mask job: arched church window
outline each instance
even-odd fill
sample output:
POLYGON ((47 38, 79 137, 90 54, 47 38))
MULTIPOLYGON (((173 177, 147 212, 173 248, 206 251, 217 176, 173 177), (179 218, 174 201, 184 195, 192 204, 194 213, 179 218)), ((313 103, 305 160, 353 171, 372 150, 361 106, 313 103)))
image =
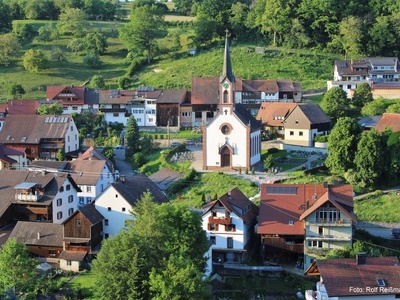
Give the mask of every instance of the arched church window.
POLYGON ((224 91, 223 96, 223 103, 228 103, 228 92, 226 91, 224 91))

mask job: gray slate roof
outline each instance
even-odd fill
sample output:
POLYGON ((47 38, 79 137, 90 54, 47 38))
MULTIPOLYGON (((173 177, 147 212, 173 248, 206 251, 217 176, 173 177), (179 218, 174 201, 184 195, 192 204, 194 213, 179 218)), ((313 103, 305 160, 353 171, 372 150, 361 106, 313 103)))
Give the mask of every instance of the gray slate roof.
POLYGON ((63 247, 63 225, 59 224, 52 223, 38 222, 31 222, 19 221, 11 233, 9 238, 16 238, 17 241, 26 245, 46 246, 50 246, 63 247))

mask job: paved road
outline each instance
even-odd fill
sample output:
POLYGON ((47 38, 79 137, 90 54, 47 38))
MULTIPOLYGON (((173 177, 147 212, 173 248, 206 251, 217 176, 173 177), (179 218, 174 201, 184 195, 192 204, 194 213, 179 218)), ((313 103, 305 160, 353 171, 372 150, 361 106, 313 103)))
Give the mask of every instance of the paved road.
POLYGON ((130 177, 134 175, 133 169, 131 165, 132 164, 130 164, 123 160, 116 159, 116 167, 120 173, 120 175, 125 175, 125 177, 130 177))

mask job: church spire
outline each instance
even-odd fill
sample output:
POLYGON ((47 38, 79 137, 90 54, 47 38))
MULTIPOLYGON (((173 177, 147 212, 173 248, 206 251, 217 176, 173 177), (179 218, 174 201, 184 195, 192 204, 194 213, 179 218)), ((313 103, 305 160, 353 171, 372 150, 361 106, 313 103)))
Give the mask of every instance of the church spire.
POLYGON ((224 54, 224 58, 222 74, 220 77, 220 82, 221 82, 225 79, 226 79, 233 83, 235 82, 235 77, 232 71, 232 66, 231 62, 229 45, 228 38, 228 30, 226 30, 225 47, 224 54))

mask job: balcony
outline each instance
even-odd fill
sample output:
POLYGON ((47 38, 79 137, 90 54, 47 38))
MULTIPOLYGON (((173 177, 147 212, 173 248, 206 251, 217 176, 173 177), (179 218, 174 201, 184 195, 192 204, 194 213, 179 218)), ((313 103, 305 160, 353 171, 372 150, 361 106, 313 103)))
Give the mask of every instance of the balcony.
POLYGON ((118 112, 123 113, 127 112, 127 109, 125 108, 100 108, 100 111, 106 113, 115 113, 113 112, 117 113, 118 112))
POLYGON ((351 241, 351 236, 344 236, 326 235, 317 235, 315 236, 306 236, 305 239, 307 241, 322 241, 320 240, 327 241, 351 241))
POLYGON ((232 219, 229 217, 216 217, 210 216, 208 221, 210 222, 208 223, 216 224, 227 225, 231 224, 232 219))
POLYGON ((16 194, 15 196, 15 200, 21 201, 25 201, 36 202, 43 196, 39 194, 16 194))
POLYGON ((331 226, 351 226, 353 221, 349 220, 342 219, 338 220, 334 220, 318 218, 307 218, 306 223, 306 225, 310 225, 331 226))
POLYGON ((304 244, 302 243, 291 243, 287 242, 285 238, 279 237, 270 237, 262 236, 262 244, 272 247, 276 249, 280 249, 284 250, 288 252, 303 254, 304 252, 304 244))

